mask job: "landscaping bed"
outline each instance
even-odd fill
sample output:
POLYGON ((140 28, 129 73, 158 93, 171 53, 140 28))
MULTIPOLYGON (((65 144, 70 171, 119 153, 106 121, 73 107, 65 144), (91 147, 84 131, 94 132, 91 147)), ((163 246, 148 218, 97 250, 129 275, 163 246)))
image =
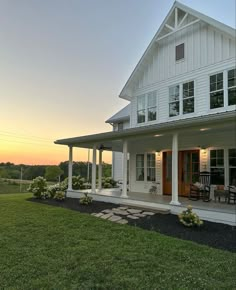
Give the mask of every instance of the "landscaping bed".
MULTIPOLYGON (((236 227, 228 225, 206 221, 205 220, 203 226, 199 227, 189 228, 182 225, 179 221, 176 215, 169 214, 165 215, 157 213, 152 216, 146 216, 135 220, 127 218, 129 225, 136 226, 142 228, 146 230, 150 230, 158 232, 162 234, 174 237, 185 240, 189 240, 197 243, 207 245, 216 248, 236 252, 236 227)), ((95 201, 91 204, 87 206, 79 204, 79 200, 74 198, 66 198, 63 202, 50 199, 43 200, 31 198, 30 200, 36 202, 70 209, 89 214, 95 213, 99 213, 106 209, 118 208, 120 205, 109 203, 95 201)))

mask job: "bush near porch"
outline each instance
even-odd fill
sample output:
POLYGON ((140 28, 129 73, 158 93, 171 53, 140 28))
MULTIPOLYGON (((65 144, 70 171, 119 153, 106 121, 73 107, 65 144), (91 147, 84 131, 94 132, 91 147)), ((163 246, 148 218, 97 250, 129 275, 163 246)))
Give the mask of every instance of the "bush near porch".
POLYGON ((26 200, 31 194, 4 195, 0 195, 0 231, 1 235, 0 244, 0 284, 3 289, 127 289, 234 289, 236 282, 235 272, 236 262, 236 254, 211 248, 193 243, 165 236, 158 233, 124 225, 120 225, 91 216, 66 209, 33 203, 26 200))

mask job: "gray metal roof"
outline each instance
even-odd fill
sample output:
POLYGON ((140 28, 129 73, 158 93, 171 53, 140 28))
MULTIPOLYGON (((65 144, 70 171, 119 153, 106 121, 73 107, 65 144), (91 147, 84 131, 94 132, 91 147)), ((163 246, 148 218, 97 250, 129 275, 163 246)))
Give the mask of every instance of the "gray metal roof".
MULTIPOLYGON (((193 127, 202 126, 208 126, 216 124, 222 124, 228 121, 235 122, 235 129, 236 127, 236 110, 221 113, 217 113, 208 115, 200 116, 178 120, 175 120, 157 124, 132 128, 127 129, 122 131, 111 131, 102 133, 70 138, 63 139, 57 140, 53 143, 58 144, 72 146, 77 146, 82 145, 86 143, 91 143, 102 142, 112 140, 119 140, 131 137, 152 134, 157 134, 170 131, 174 131, 193 127)), ((85 148, 90 148, 89 146, 85 148)))
POLYGON ((130 118, 130 104, 129 104, 123 108, 114 115, 104 122, 109 123, 116 123, 122 121, 131 119, 130 118))

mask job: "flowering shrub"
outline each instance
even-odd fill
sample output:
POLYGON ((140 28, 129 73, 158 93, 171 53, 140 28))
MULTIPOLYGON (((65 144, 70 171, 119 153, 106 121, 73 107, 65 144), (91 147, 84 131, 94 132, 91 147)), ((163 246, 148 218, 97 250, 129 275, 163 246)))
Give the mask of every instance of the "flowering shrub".
POLYGON ((90 197, 89 198, 88 193, 84 193, 84 197, 80 198, 80 204, 84 205, 88 205, 92 203, 92 197, 90 197))
POLYGON ((65 192, 63 191, 56 191, 55 196, 54 194, 54 199, 61 201, 63 201, 65 198, 65 192))
POLYGON ((117 182, 110 177, 106 177, 102 178, 102 187, 105 188, 113 188, 117 186, 117 182))
POLYGON ((50 198, 54 198, 57 192, 60 191, 64 191, 63 185, 62 187, 61 184, 57 183, 58 184, 50 185, 48 188, 48 194, 50 198))
POLYGON ((44 177, 38 176, 40 177, 36 177, 30 185, 28 189, 26 189, 30 192, 32 192, 35 198, 39 198, 44 199, 49 198, 49 194, 47 188, 47 184, 46 179, 42 178, 44 177))
POLYGON ((201 221, 197 214, 192 211, 192 206, 190 205, 186 208, 188 209, 184 211, 178 215, 179 219, 179 220, 183 225, 188 227, 201 226, 203 223, 202 219, 201 221))
MULTIPOLYGON (((84 189, 86 188, 85 179, 83 178, 79 175, 77 176, 72 176, 72 188, 75 190, 84 189)), ((62 182, 61 183, 61 187, 64 191, 65 190, 68 188, 68 178, 67 178, 62 182)))

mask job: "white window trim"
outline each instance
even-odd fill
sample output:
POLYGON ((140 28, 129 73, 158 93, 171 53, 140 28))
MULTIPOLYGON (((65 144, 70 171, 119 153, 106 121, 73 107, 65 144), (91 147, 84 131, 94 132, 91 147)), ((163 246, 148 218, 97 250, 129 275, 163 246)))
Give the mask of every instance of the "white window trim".
POLYGON ((172 120, 179 119, 180 116, 185 117, 192 117, 195 115, 196 115, 196 80, 192 79, 188 80, 186 80, 176 84, 174 84, 168 87, 168 120, 172 120), (183 94, 183 84, 190 83, 188 82, 193 82, 194 84, 194 97, 193 95, 194 101, 194 110, 192 113, 188 113, 184 114, 183 111, 183 99, 184 101, 183 94), (179 85, 179 114, 171 117, 169 114, 169 106, 170 102, 169 101, 169 89, 172 87, 178 86, 176 85, 179 85))
POLYGON ((212 113, 212 112, 216 113, 225 111, 228 108, 236 108, 236 105, 229 105, 228 102, 228 71, 235 69, 236 69, 235 65, 231 67, 223 70, 220 70, 210 74, 208 74, 208 97, 207 101, 208 107, 208 112, 206 113, 212 113), (220 73, 223 73, 223 81, 224 99, 224 106, 222 107, 210 109, 210 94, 211 93, 210 88, 210 76, 212 76, 220 73))
POLYGON ((157 178, 157 161, 156 152, 147 152, 143 153, 136 153, 135 156, 135 182, 142 183, 149 183, 147 184, 151 183, 156 182, 157 178), (147 162, 147 155, 150 154, 154 154, 155 156, 155 180, 153 181, 148 181, 147 178, 147 167, 148 169, 147 162), (137 155, 142 155, 140 154, 144 155, 144 180, 137 180, 137 167, 136 165, 137 155))
POLYGON ((150 124, 156 123, 158 120, 158 107, 159 109, 158 100, 158 94, 157 90, 153 90, 146 93, 142 94, 136 96, 136 126, 140 126, 150 124), (148 94, 154 92, 156 92, 156 119, 151 121, 148 121, 148 109, 154 107, 148 107, 148 94), (141 96, 145 96, 145 109, 144 107, 145 113, 145 121, 140 123, 138 121, 138 111, 142 111, 140 110, 138 110, 138 98, 141 96))

